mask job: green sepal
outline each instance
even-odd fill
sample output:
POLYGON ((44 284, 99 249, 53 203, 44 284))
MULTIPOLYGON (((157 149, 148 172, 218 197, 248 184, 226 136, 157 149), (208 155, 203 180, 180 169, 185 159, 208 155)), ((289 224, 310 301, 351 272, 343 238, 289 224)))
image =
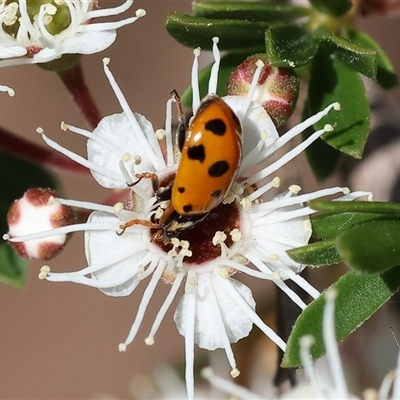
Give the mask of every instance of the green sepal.
POLYGON ((326 43, 340 59, 350 67, 362 74, 370 78, 375 79, 377 74, 377 51, 368 47, 363 46, 343 37, 340 37, 333 34, 324 34, 320 39, 320 41, 326 43))
POLYGON ((294 5, 286 3, 280 4, 277 3, 263 2, 201 2, 196 1, 193 5, 192 10, 192 15, 198 17, 225 19, 252 20, 252 21, 277 22, 289 21, 309 15, 313 11, 309 8, 303 7, 298 7, 294 5))
MULTIPOLYGON (((390 215, 382 215, 381 213, 365 212, 342 212, 338 211, 333 213, 321 214, 315 216, 311 216, 312 232, 312 237, 326 240, 324 239, 330 239, 335 238, 352 227, 369 221, 390 220, 394 218, 390 215)), ((333 202, 336 203, 346 203, 344 202, 333 202)))
MULTIPOLYGON (((324 141, 334 148, 357 159, 361 158, 369 131, 370 121, 369 103, 366 97, 365 88, 361 79, 357 72, 349 67, 329 51, 325 46, 321 46, 313 60, 307 101, 306 112, 311 115, 323 109, 328 105, 334 102, 340 102, 341 111, 332 111, 313 127, 320 130, 326 124, 331 124, 335 129, 331 132, 326 132, 321 136, 324 141)), ((327 177, 327 172, 334 170, 326 163, 336 163, 337 159, 328 159, 333 155, 322 153, 318 153, 312 148, 317 145, 314 143, 305 151, 310 163, 317 177, 327 177)))
POLYGON ((377 69, 376 80, 380 86, 386 89, 390 89, 394 87, 399 85, 399 79, 395 71, 394 67, 389 58, 385 52, 378 43, 373 40, 367 33, 353 30, 348 33, 350 33, 350 37, 354 42, 358 43, 363 46, 371 49, 376 51, 377 53, 376 59, 377 63, 377 69))
POLYGON ((337 264, 341 262, 341 259, 335 247, 335 239, 330 239, 332 240, 321 241, 287 251, 288 255, 295 261, 303 264, 315 266, 319 266, 337 264))
POLYGON ((371 221, 356 226, 346 231, 336 238, 336 248, 342 259, 348 266, 359 271, 369 273, 381 273, 400 264, 400 221, 395 221, 371 221))
POLYGON ((318 48, 318 44, 311 32, 304 26, 299 25, 287 25, 268 28, 265 33, 265 38, 266 54, 271 65, 279 67, 288 67, 295 68, 300 67, 310 62, 314 56, 318 48))
MULTIPOLYGON (((250 55, 262 52, 264 48, 254 48, 239 52, 231 52, 221 58, 218 76, 217 93, 220 96, 225 96, 227 93, 227 86, 230 75, 237 67, 241 63, 250 55)), ((213 64, 211 64, 200 71, 198 78, 200 91, 200 99, 204 98, 208 92, 208 87, 211 70, 213 64)), ((182 103, 187 107, 191 108, 192 104, 192 87, 190 84, 181 96, 182 103)))
POLYGON ((37 65, 41 68, 45 70, 61 73, 68 71, 80 64, 81 54, 63 54, 60 58, 44 63, 38 63, 37 65))
POLYGON ((19 257, 15 251, 5 241, 0 244, 0 282, 11 286, 18 289, 24 287, 26 283, 28 272, 29 260, 19 257))
POLYGON ((345 212, 371 213, 388 214, 395 216, 400 216, 400 204, 391 202, 367 201, 348 202, 336 201, 332 201, 322 200, 316 199, 318 200, 311 200, 308 205, 313 209, 318 211, 338 213, 345 212))
MULTIPOLYGON (((338 293, 335 316, 336 337, 339 342, 343 340, 367 320, 384 304, 388 301, 391 297, 400 288, 400 265, 382 274, 360 274, 353 271, 347 273, 331 286, 336 288, 338 293)), ((315 342, 311 349, 311 354, 314 359, 321 357, 326 352, 322 334, 322 320, 325 301, 324 296, 321 296, 311 303, 302 313, 297 320, 288 339, 287 346, 281 366, 289 368, 301 366, 301 361, 299 353, 300 348, 299 341, 302 336, 310 334, 314 336, 315 342)))
POLYGON ((209 50, 212 46, 212 37, 219 37, 219 50, 228 50, 241 49, 251 47, 260 47, 264 46, 264 42, 265 30, 270 26, 270 22, 257 21, 235 20, 216 19, 190 16, 174 12, 168 15, 166 22, 166 27, 171 36, 182 45, 194 48, 199 47, 209 50))
POLYGON ((320 12, 331 16, 338 17, 343 15, 350 10, 353 4, 351 0, 309 0, 310 4, 317 10, 320 12))

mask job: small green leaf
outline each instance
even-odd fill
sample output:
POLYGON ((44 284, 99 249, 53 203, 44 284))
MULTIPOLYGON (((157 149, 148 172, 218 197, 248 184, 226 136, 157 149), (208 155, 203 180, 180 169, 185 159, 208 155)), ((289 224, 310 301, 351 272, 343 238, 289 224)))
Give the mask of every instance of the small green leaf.
POLYGON ((24 287, 26 282, 28 270, 28 260, 19 257, 13 249, 5 241, 0 244, 0 282, 11 286, 16 288, 20 288, 24 287))
POLYGON ((399 85, 399 80, 392 63, 387 55, 377 42, 375 42, 368 34, 355 30, 350 31, 351 38, 354 42, 358 43, 363 46, 371 49, 377 51, 377 70, 376 79, 379 85, 385 89, 389 89, 399 85))
POLYGON ((267 22, 259 21, 233 20, 217 19, 190 16, 173 12, 168 15, 166 22, 166 27, 171 36, 181 44, 193 48, 200 47, 204 49, 211 49, 212 45, 212 38, 216 36, 220 38, 219 45, 220 50, 226 50, 241 49, 251 47, 260 47, 264 45, 265 30, 271 25, 267 22))
MULTIPOLYGON (((338 296, 336 300, 336 311, 335 315, 336 337, 338 341, 341 341, 360 326, 384 304, 400 288, 400 267, 396 267, 382 274, 361 274, 354 272, 350 272, 343 276, 331 286, 338 288, 338 296)), ((322 335, 322 319, 325 302, 324 296, 320 296, 317 300, 313 301, 301 314, 295 324, 287 343, 287 346, 282 363, 282 367, 297 367, 301 365, 301 361, 299 353, 300 348, 299 339, 305 335, 310 334, 314 336, 315 342, 311 349, 311 353, 314 359, 322 356, 325 352, 325 347, 322 335)))
MULTIPOLYGON (((355 158, 361 158, 362 154, 369 131, 370 121, 369 104, 365 94, 365 88, 361 79, 356 71, 350 68, 322 45, 313 60, 307 102, 307 109, 313 115, 335 101, 340 102, 341 108, 340 112, 331 111, 325 118, 315 125, 315 129, 321 129, 326 124, 330 124, 334 127, 334 131, 324 133, 322 139, 334 148, 355 158)), ((310 149, 307 153, 312 167, 321 163, 321 155, 316 159, 312 159, 316 156, 310 149)))
POLYGON ((377 51, 368 47, 363 46, 348 39, 331 34, 328 34, 321 37, 320 40, 330 46, 338 57, 349 66, 367 77, 375 79, 377 72, 377 51))
POLYGON ((225 19, 233 19, 272 22, 279 22, 288 21, 309 15, 311 11, 311 8, 300 7, 290 4, 283 4, 264 2, 201 2, 195 1, 192 10, 192 15, 198 17, 225 19))
POLYGON ((313 36, 309 30, 303 26, 297 25, 288 25, 286 26, 270 27, 265 33, 265 39, 266 53, 271 65, 279 67, 287 67, 296 68, 304 65, 310 62, 316 53, 318 46, 313 36))
POLYGON ((335 239, 323 241, 318 242, 305 246, 304 246, 287 251, 288 255, 295 261, 303 264, 317 266, 337 264, 341 262, 341 259, 335 247, 335 239))
MULTIPOLYGON (((221 58, 218 77, 217 94, 221 96, 225 96, 227 91, 227 86, 230 75, 236 67, 250 55, 263 52, 263 48, 254 48, 239 52, 231 52, 221 58)), ((198 77, 200 90, 200 98, 204 98, 208 92, 208 86, 212 65, 209 65, 200 72, 198 77)), ((187 107, 191 107, 192 103, 192 87, 190 85, 181 96, 182 103, 187 107)))
POLYGON ((336 240, 336 247, 343 261, 350 267, 363 272, 372 273, 383 272, 397 265, 400 265, 400 221, 372 221, 355 226, 341 234, 336 240))
MULTIPOLYGON (((360 212, 343 212, 339 213, 321 214, 311 217, 313 237, 321 239, 331 239, 336 237, 352 227, 368 221, 387 220, 394 219, 389 215, 383 215, 379 213, 360 212)), ((333 203, 339 203, 338 201, 333 203)))
POLYGON ((352 5, 351 0, 309 0, 310 4, 316 9, 322 13, 337 17, 343 15, 351 9, 352 5))
POLYGON ((385 214, 390 214, 394 216, 400 216, 400 205, 399 203, 371 201, 363 201, 351 202, 335 201, 317 200, 313 200, 309 202, 310 207, 315 210, 320 211, 337 213, 344 212, 374 213, 385 214))

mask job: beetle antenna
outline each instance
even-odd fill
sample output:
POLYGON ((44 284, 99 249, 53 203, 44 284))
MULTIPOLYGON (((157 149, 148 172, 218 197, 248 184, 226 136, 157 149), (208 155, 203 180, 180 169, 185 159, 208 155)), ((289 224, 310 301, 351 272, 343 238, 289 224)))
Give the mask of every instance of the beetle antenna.
POLYGON ((179 124, 177 129, 176 140, 179 150, 182 151, 182 150, 186 135, 186 121, 180 97, 175 89, 171 91, 172 98, 175 103, 176 103, 178 111, 178 118, 179 124))

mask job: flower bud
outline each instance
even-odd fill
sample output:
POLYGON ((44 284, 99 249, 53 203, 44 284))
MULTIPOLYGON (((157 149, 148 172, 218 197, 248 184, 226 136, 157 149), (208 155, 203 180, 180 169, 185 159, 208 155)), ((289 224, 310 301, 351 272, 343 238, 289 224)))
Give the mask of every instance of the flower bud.
MULTIPOLYGON (((73 213, 71 207, 57 203, 54 199, 60 196, 52 189, 32 188, 25 192, 24 196, 20 199, 14 201, 7 215, 7 220, 9 228, 8 234, 10 238, 45 231, 64 226, 69 225, 73 222, 73 213)), ((66 233, 49 237, 21 242, 9 242, 19 255, 26 258, 36 258, 46 260, 53 258, 62 251, 67 240, 67 235, 66 233)))
POLYGON ((263 61, 265 65, 262 69, 256 90, 252 100, 261 104, 268 113, 276 126, 279 126, 286 122, 293 112, 297 101, 299 89, 299 80, 294 71, 288 68, 281 68, 270 66, 265 54, 256 54, 249 57, 239 65, 230 77, 227 90, 228 95, 246 96, 248 92, 255 72, 257 68, 256 62, 259 60, 263 61))

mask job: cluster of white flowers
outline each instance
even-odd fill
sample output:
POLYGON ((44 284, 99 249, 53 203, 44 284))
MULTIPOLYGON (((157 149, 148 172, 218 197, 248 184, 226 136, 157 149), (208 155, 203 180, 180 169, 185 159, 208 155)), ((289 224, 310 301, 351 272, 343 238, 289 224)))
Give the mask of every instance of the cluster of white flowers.
MULTIPOLYGON (((298 385, 278 398, 281 399, 351 399, 356 400, 360 398, 350 393, 347 386, 345 374, 343 369, 335 334, 335 301, 338 291, 334 288, 330 288, 324 294, 326 303, 324 309, 322 328, 323 335, 326 352, 326 356, 315 362, 312 362, 310 351, 315 339, 310 335, 302 337, 300 341, 300 355, 303 367, 303 371, 306 377, 306 382, 298 385)), ((396 369, 389 372, 383 381, 379 390, 369 388, 363 391, 363 399, 395 400, 400 398, 400 353, 399 355, 396 369)), ((265 397, 252 392, 245 388, 219 377, 214 374, 212 369, 209 367, 202 370, 202 376, 210 382, 212 386, 239 399, 250 399, 265 400, 265 397)))
MULTIPOLYGON (((20 237, 5 237, 14 243, 53 236, 57 234, 83 231, 85 235, 85 248, 88 265, 79 271, 66 273, 52 272, 48 266, 44 266, 39 277, 56 282, 74 282, 97 288, 111 296, 128 296, 145 278, 149 280, 132 326, 125 340, 119 347, 122 352, 134 340, 156 287, 160 281, 171 285, 170 291, 160 308, 146 341, 148 345, 153 344, 155 335, 182 282, 185 289, 174 316, 178 330, 185 338, 186 372, 185 376, 188 398, 194 398, 194 343, 207 350, 224 349, 234 377, 239 374, 231 344, 248 335, 254 324, 260 329, 284 351, 286 344, 255 312, 256 305, 250 289, 233 277, 238 271, 263 280, 271 280, 303 310, 307 305, 286 285, 285 280, 290 279, 315 299, 320 293, 298 274, 306 267, 295 262, 286 254, 287 250, 308 244, 311 233, 309 217, 314 211, 303 203, 324 196, 339 195, 338 200, 349 201, 370 194, 365 192, 350 192, 347 188, 337 187, 300 195, 301 187, 294 185, 267 200, 266 195, 279 187, 280 181, 275 172, 298 155, 325 132, 334 129, 328 124, 277 160, 266 165, 266 161, 275 152, 330 112, 337 112, 341 107, 335 103, 296 126, 280 137, 268 114, 258 103, 251 101, 262 65, 257 68, 248 97, 228 96, 223 98, 239 119, 243 132, 243 158, 237 178, 226 198, 205 220, 168 243, 154 240, 154 231, 149 227, 156 216, 163 212, 165 204, 159 201, 149 180, 143 179, 136 184, 136 174, 149 172, 156 174, 161 184, 171 179, 179 163, 179 155, 173 143, 172 122, 173 99, 167 100, 165 129, 154 130, 152 125, 144 116, 132 111, 108 67, 109 60, 104 59, 104 71, 124 112, 103 118, 96 129, 92 132, 62 123, 62 128, 86 137, 88 153, 87 159, 64 148, 46 136, 42 129, 37 129, 47 144, 81 164, 88 167, 99 184, 110 189, 130 189, 127 200, 112 207, 93 203, 61 199, 56 199, 60 204, 94 210, 87 222, 20 237), (144 223, 131 225, 121 234, 121 229, 131 220, 147 221, 149 226, 144 223)), ((201 104, 198 79, 198 59, 201 49, 195 49, 192 72, 193 108, 194 115, 201 104)), ((216 92, 220 58, 216 37, 213 46, 214 63, 209 84, 209 94, 216 92)))

